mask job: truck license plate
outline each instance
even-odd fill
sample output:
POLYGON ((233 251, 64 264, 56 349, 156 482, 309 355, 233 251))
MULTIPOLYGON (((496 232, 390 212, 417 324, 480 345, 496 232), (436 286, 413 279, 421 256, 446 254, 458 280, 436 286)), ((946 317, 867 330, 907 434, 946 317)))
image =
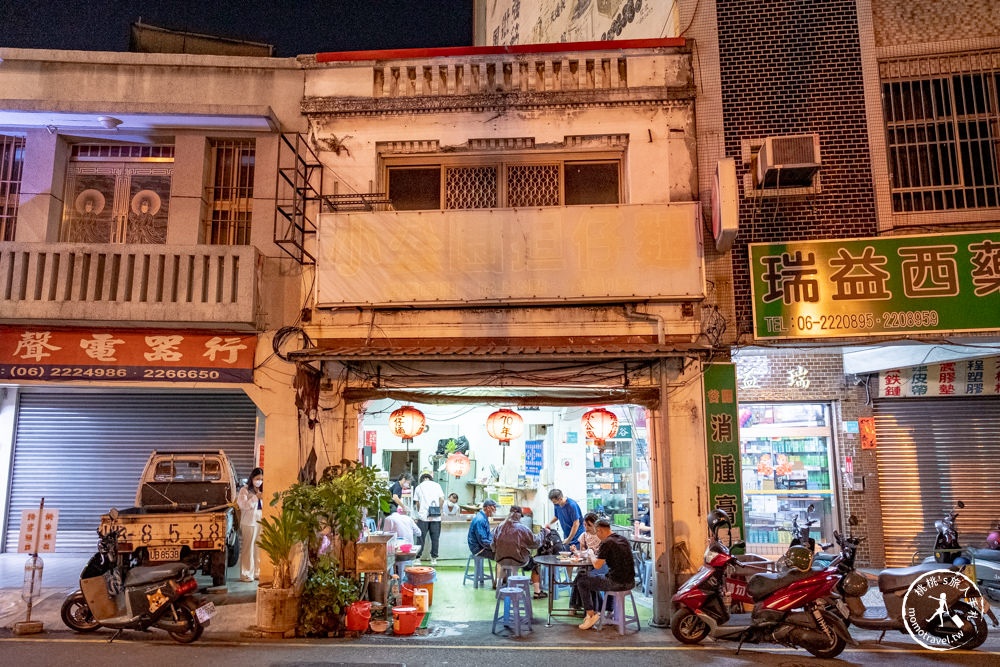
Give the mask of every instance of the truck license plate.
POLYGON ((213 602, 208 602, 195 610, 196 616, 201 623, 205 624, 216 614, 216 608, 213 602))
POLYGON ((179 560, 181 549, 180 547, 150 547, 150 560, 155 561, 168 561, 179 560))

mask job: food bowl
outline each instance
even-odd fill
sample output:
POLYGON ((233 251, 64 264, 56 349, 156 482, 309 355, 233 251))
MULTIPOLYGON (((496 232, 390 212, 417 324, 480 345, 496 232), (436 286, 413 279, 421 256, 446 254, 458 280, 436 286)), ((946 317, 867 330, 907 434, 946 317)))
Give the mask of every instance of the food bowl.
POLYGON ((389 621, 385 620, 376 620, 374 619, 370 621, 370 628, 373 633, 385 633, 388 629, 389 625, 389 621))
POLYGON ((398 551, 401 553, 410 553, 413 545, 408 543, 404 543, 399 546, 398 551))

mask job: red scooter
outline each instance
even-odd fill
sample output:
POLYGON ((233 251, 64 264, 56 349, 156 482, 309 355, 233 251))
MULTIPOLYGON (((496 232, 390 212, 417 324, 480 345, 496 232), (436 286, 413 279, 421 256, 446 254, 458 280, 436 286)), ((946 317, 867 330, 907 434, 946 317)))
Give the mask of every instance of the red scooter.
POLYGON ((671 630, 677 640, 686 644, 697 644, 707 637, 749 643, 771 642, 793 647, 801 647, 817 657, 831 658, 840 654, 849 642, 854 644, 841 617, 829 609, 827 599, 843 576, 836 569, 836 559, 831 567, 812 569, 812 552, 805 546, 791 546, 784 559, 793 567, 781 572, 756 574, 749 579, 746 590, 755 604, 748 625, 725 625, 730 619, 728 598, 725 584, 727 569, 740 565, 718 538, 719 528, 731 525, 725 512, 714 510, 708 518, 711 541, 705 553, 704 566, 679 589, 673 600, 676 610, 671 620, 671 630))

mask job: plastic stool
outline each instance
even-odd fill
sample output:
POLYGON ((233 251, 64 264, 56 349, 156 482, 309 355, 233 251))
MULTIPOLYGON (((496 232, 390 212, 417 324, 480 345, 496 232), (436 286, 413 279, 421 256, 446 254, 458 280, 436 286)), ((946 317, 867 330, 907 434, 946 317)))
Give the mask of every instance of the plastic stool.
POLYGON ((532 594, 532 587, 531 576, 527 575, 513 575, 508 578, 507 586, 519 588, 523 590, 526 602, 526 613, 529 623, 533 623, 532 594))
POLYGON ((598 624, 599 629, 603 629, 603 624, 606 619, 617 625, 620 635, 626 634, 626 629, 629 624, 635 622, 637 632, 641 629, 640 622, 638 616, 636 604, 631 590, 626 591, 604 591, 604 598, 598 624), (633 613, 630 615, 626 613, 625 601, 626 595, 632 601, 633 613), (614 606, 613 610, 605 612, 608 600, 615 600, 614 606))
POLYGON ((520 588, 504 588, 498 589, 498 593, 491 632, 497 634, 497 622, 501 621, 505 627, 511 628, 513 635, 518 637, 522 636, 522 628, 531 631, 531 624, 526 614, 527 602, 524 598, 524 591, 520 588), (503 606, 503 611, 501 615, 501 602, 503 606))
POLYGON ((555 568, 555 579, 553 589, 553 600, 558 600, 559 594, 560 586, 567 586, 572 587, 574 583, 569 574, 569 568, 558 566, 553 566, 555 568))
POLYGON ((474 589, 478 589, 488 581, 492 584, 495 580, 492 560, 482 556, 475 556, 470 554, 467 562, 463 579, 463 586, 471 579, 474 585, 474 589), (489 574, 487 577, 483 564, 484 560, 488 565, 489 574), (473 570, 470 574, 470 566, 474 562, 473 570))
MULTIPOLYGON (((502 586, 507 586, 508 579, 512 576, 517 576, 522 566, 516 564, 512 565, 502 565, 498 563, 497 579, 498 589, 502 586)), ((499 597, 499 589, 496 596, 499 597)))

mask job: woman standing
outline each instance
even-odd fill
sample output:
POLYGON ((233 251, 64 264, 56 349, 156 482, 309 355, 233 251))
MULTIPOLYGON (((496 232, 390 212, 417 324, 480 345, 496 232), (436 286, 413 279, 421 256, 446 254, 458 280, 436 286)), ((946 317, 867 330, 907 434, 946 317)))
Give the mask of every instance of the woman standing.
POLYGON ((251 582, 259 576, 259 559, 256 553, 256 544, 260 529, 259 524, 262 514, 262 497, 263 469, 255 468, 251 473, 245 486, 241 488, 238 494, 237 503, 240 510, 241 551, 240 556, 240 581, 251 582))

